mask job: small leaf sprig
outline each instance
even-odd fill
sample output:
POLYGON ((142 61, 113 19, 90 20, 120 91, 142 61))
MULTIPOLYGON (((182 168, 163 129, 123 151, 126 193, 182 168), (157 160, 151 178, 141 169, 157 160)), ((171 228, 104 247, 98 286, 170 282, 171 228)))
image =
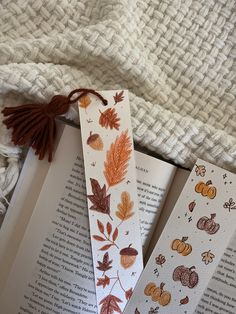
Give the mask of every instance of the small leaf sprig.
POLYGON ((110 247, 115 246, 118 250, 119 248, 119 247, 115 242, 118 236, 118 230, 117 226, 112 234, 112 226, 109 221, 108 223, 107 221, 106 228, 106 233, 105 232, 105 228, 102 222, 97 219, 97 222, 98 228, 102 236, 98 235, 93 235, 93 238, 98 241, 103 242, 107 241, 108 242, 110 243, 106 244, 99 249, 100 251, 104 251, 109 249, 110 247), (107 235, 105 234, 107 233, 107 235))
POLYGON ((151 307, 148 313, 149 314, 157 314, 159 310, 159 307, 154 307, 156 308, 151 307))
POLYGON ((236 208, 235 204, 236 204, 233 200, 234 199, 230 198, 229 201, 224 203, 223 207, 227 209, 228 207, 229 213, 231 210, 235 210, 236 208))

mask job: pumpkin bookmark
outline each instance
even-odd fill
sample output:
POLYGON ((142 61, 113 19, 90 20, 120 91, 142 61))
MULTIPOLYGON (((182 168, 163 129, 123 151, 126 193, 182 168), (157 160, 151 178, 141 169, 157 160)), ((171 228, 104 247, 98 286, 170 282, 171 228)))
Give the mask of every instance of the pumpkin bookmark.
POLYGON ((217 167, 202 160, 198 160, 196 165, 190 175, 182 192, 160 237, 134 291, 133 295, 124 312, 126 314, 135 313, 135 314, 152 312, 156 309, 159 314, 163 313, 167 314, 178 313, 190 314, 193 313, 224 252, 229 241, 235 230, 236 216, 236 175, 217 167))
POLYGON ((128 95, 128 91, 103 91, 101 96, 109 102, 105 107, 99 98, 87 94, 78 101, 80 116, 87 194, 90 229, 98 309, 100 314, 106 314, 116 312, 121 313, 130 297, 143 268, 142 248, 139 224, 135 165, 128 95))

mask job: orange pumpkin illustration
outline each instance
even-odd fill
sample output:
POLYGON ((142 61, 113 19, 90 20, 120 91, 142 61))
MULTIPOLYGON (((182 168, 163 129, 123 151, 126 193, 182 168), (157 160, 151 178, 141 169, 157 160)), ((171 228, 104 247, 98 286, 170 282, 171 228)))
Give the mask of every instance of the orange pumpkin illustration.
POLYGON ((207 197, 210 199, 214 199, 216 195, 217 191, 216 187, 212 185, 212 181, 210 180, 205 183, 202 181, 201 181, 195 186, 195 190, 196 192, 201 194, 202 196, 207 197))
POLYGON ((187 241, 188 237, 182 237, 182 240, 178 239, 176 239, 173 241, 171 246, 172 250, 175 250, 180 254, 184 256, 185 256, 189 255, 192 251, 192 246, 188 243, 184 242, 187 241))
POLYGON ((159 302, 160 305, 165 306, 169 304, 171 300, 171 293, 167 291, 164 290, 164 285, 166 284, 162 283, 161 282, 160 287, 156 286, 156 284, 152 282, 151 282, 147 284, 144 290, 144 294, 147 296, 150 296, 153 302, 159 302))

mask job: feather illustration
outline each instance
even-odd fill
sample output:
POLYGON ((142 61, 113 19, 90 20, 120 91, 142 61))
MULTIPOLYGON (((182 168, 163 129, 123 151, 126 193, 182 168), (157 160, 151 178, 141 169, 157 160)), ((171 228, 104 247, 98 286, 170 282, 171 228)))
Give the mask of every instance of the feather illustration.
POLYGON ((106 160, 104 163, 104 175, 108 184, 108 188, 109 187, 113 186, 123 181, 127 172, 128 164, 131 154, 132 151, 131 142, 130 136, 128 136, 128 130, 127 130, 123 132, 122 131, 121 135, 116 138, 115 142, 112 143, 109 150, 107 152, 106 156, 106 160))
POLYGON ((124 191, 126 192, 122 192, 121 197, 121 203, 120 203, 117 205, 118 211, 116 211, 116 216, 123 221, 128 219, 133 216, 134 212, 132 212, 133 206, 134 205, 133 201, 131 201, 129 192, 124 191))

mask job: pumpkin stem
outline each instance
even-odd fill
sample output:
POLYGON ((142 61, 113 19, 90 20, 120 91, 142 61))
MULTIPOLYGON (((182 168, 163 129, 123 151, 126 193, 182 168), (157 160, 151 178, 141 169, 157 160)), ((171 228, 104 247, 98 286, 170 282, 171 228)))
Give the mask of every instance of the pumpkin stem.
POLYGON ((194 266, 192 266, 188 269, 191 271, 197 267, 194 266))
POLYGON ((211 214, 211 220, 213 220, 216 216, 215 212, 214 214, 211 214))
POLYGON ((188 237, 182 237, 182 242, 184 242, 188 240, 188 237))
POLYGON ((164 288, 165 283, 161 282, 160 287, 161 290, 165 289, 164 288))
POLYGON ((212 181, 210 180, 208 180, 205 185, 208 185, 206 186, 211 185, 212 185, 212 181))

